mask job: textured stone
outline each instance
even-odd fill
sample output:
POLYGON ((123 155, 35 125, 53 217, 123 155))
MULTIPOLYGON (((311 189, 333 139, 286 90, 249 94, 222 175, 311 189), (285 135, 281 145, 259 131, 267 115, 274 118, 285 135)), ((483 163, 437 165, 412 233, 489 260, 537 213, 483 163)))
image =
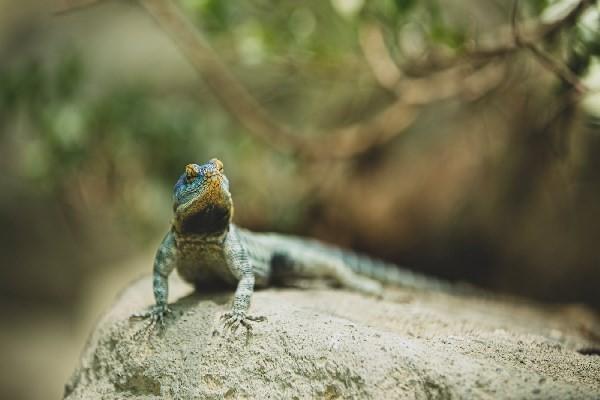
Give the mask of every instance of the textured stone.
POLYGON ((454 297, 445 295, 390 289, 383 300, 335 289, 273 289, 255 292, 251 313, 267 316, 268 321, 254 324, 254 334, 247 342, 245 332, 241 330, 235 336, 223 334, 218 316, 228 309, 231 293, 204 295, 192 293, 182 282, 172 278, 173 310, 163 334, 143 335, 145 322, 127 320, 128 316, 151 304, 151 279, 145 278, 127 288, 97 326, 84 349, 79 366, 66 386, 66 399, 108 399, 283 398, 287 399, 322 398, 397 398, 420 399, 483 398, 600 398, 600 364, 597 316, 581 307, 545 307, 509 299, 499 300, 454 297))

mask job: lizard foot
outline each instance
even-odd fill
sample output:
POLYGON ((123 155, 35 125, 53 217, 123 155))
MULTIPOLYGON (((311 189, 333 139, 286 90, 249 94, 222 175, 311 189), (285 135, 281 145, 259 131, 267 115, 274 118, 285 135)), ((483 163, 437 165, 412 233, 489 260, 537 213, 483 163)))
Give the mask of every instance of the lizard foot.
POLYGON ((221 316, 221 320, 224 321, 224 330, 228 330, 235 335, 240 326, 246 327, 247 335, 247 340, 252 334, 252 326, 249 321, 256 322, 261 322, 266 320, 266 317, 262 316, 257 316, 247 315, 243 312, 230 311, 225 313, 221 316))
POLYGON ((162 329, 164 328, 166 316, 171 313, 171 309, 166 305, 155 305, 146 311, 141 313, 137 313, 130 316, 130 320, 147 320, 149 321, 145 328, 139 331, 135 336, 139 337, 141 333, 146 332, 152 332, 157 325, 162 329))

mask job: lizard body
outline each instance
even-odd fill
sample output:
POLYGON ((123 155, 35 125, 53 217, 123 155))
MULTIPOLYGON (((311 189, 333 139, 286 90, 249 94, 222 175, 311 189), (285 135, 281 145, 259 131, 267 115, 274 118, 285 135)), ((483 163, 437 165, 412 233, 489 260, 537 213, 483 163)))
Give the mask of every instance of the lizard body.
POLYGON ((175 268, 183 279, 197 287, 222 285, 236 288, 231 311, 224 314, 225 325, 235 330, 241 325, 250 330, 249 321, 260 321, 265 318, 247 314, 254 287, 263 287, 293 280, 318 278, 331 280, 341 286, 372 295, 380 295, 383 284, 390 283, 418 289, 447 290, 453 291, 454 286, 444 282, 418 275, 394 265, 316 241, 293 236, 270 233, 255 233, 239 227, 232 223, 233 203, 229 188, 229 183, 223 172, 223 164, 215 158, 203 165, 189 164, 174 187, 174 220, 157 251, 153 271, 153 290, 156 303, 149 311, 133 316, 144 318, 151 318, 152 322, 162 322, 168 311, 168 276, 175 268))

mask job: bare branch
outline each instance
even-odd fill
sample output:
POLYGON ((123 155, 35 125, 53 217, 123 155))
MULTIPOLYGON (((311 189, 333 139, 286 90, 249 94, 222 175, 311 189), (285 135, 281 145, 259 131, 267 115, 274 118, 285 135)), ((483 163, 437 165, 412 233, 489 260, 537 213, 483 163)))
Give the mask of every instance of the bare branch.
POLYGON ((58 7, 54 10, 54 14, 58 15, 65 14, 70 12, 75 11, 92 6, 98 4, 99 0, 60 0, 58 7))
POLYGON ((518 0, 514 0, 513 3, 511 13, 511 27, 512 33, 514 40, 515 45, 518 47, 522 45, 522 39, 520 33, 520 29, 517 22, 518 18, 518 5, 519 1, 518 0))
MULTIPOLYGON (((511 15, 511 25, 515 46, 524 48, 528 50, 533 54, 535 59, 544 67, 561 79, 562 81, 571 86, 579 93, 583 93, 587 91, 587 89, 577 76, 563 63, 557 60, 543 50, 532 41, 524 40, 521 35, 517 21, 518 17, 518 8, 519 0, 514 0, 511 15)), ((574 9, 579 11, 579 7, 586 2, 582 0, 574 9)), ((567 15, 572 15, 573 11, 567 15)))
MULTIPOLYGON (((240 122, 249 133, 278 150, 292 153, 303 158, 348 158, 365 151, 373 146, 382 144, 404 131, 416 117, 418 106, 462 93, 466 88, 476 95, 485 91, 495 79, 489 79, 494 74, 498 77, 499 66, 492 66, 475 70, 470 66, 460 65, 460 61, 492 60, 497 57, 520 49, 524 44, 540 40, 575 22, 580 13, 594 1, 582 0, 565 16, 549 24, 538 26, 530 39, 523 38, 517 25, 515 11, 513 31, 519 32, 520 47, 514 39, 498 43, 492 47, 475 49, 447 64, 454 67, 426 78, 401 80, 403 73, 396 67, 392 57, 378 59, 387 52, 381 33, 367 31, 362 40, 369 42, 363 44, 363 50, 377 80, 384 86, 398 94, 398 100, 364 123, 351 125, 337 130, 326 136, 300 135, 295 133, 287 126, 273 119, 269 114, 237 79, 231 73, 201 34, 188 20, 172 1, 156 0, 138 0, 141 4, 171 38, 199 73, 207 85, 226 110, 240 122)), ((63 0, 62 12, 94 3, 98 0, 63 0)), ((549 66, 554 64, 552 58, 535 54, 549 66)), ((562 71, 559 75, 565 77, 566 73, 562 71)))
POLYGON ((421 106, 452 97, 465 93, 469 93, 469 98, 474 99, 496 86, 500 82, 504 68, 500 65, 487 65, 477 70, 468 64, 460 64, 442 71, 433 73, 421 78, 407 78, 394 61, 384 41, 381 29, 375 25, 367 25, 361 31, 360 42, 363 53, 376 79, 381 86, 395 93, 403 103, 413 106, 421 106))
POLYGON ((417 108, 408 105, 400 101, 397 101, 380 112, 375 117, 364 123, 354 124, 344 128, 339 129, 310 143, 311 149, 311 154, 318 158, 346 158, 363 153, 375 146, 379 146, 388 142, 401 133, 413 123, 417 115, 417 108))
MULTIPOLYGON (((515 28, 519 32, 520 43, 530 43, 534 44, 542 42, 550 38, 562 30, 575 24, 580 15, 588 8, 595 4, 594 0, 580 0, 564 15, 551 22, 541 24, 537 21, 530 21, 520 24, 516 27, 511 25, 502 27, 479 41, 486 44, 468 46, 463 53, 453 57, 440 57, 435 54, 420 62, 407 66, 412 70, 425 74, 436 69, 442 69, 462 63, 484 61, 508 55, 520 50, 523 46, 516 43, 514 34, 515 28)), ((511 19, 517 18, 514 6, 511 19)))
POLYGON ((556 75, 565 83, 573 87, 580 94, 588 91, 588 89, 574 73, 564 64, 554 58, 537 46, 530 44, 527 47, 539 62, 544 67, 556 75))
POLYGON ((404 74, 398 67, 391 56, 385 43, 383 35, 380 29, 375 24, 370 24, 365 26, 360 30, 359 41, 361 49, 370 68, 379 84, 384 88, 393 91, 404 74))
POLYGON ((403 81, 398 84, 396 90, 402 100, 406 103, 412 105, 425 105, 438 101, 465 94, 469 99, 473 100, 480 97, 490 90, 497 86, 502 80, 505 70, 505 66, 499 63, 490 62, 479 68, 474 68, 470 65, 459 65, 431 75, 423 78, 415 78, 403 81))
MULTIPOLYGON (((376 145, 384 143, 403 131, 413 122, 416 116, 415 109, 401 102, 396 102, 381 111, 365 123, 354 124, 334 131, 327 135, 300 135, 295 133, 288 127, 271 118, 268 113, 247 90, 231 73, 201 34, 189 21, 172 1, 158 0, 138 0, 145 9, 171 38, 180 50, 198 72, 222 106, 244 126, 248 133, 280 151, 291 153, 302 158, 348 158, 363 152, 376 145)), ((64 0, 58 13, 66 13, 94 3, 100 0, 64 0)))
POLYGON ((503 27, 491 37, 498 37, 502 38, 499 44, 470 52, 471 56, 476 57, 480 57, 501 55, 517 51, 521 48, 520 44, 515 42, 515 30, 521 43, 538 43, 543 41, 554 35, 563 29, 574 25, 581 14, 588 8, 594 4, 594 0, 581 0, 576 4, 564 15, 551 22, 540 24, 537 22, 530 22, 518 24, 518 0, 515 0, 511 12, 511 24, 509 28, 503 27))
POLYGON ((172 1, 156 0, 140 0, 140 3, 173 40, 180 50, 196 69, 205 82, 224 107, 239 120, 242 125, 251 133, 281 149, 291 144, 293 147, 301 146, 300 140, 287 128, 274 121, 247 90, 236 80, 206 41, 172 1))
POLYGON ((162 0, 140 0, 140 2, 166 32, 171 36, 175 43, 198 71, 206 83, 221 103, 247 130, 251 134, 282 151, 287 151, 304 158, 340 158, 351 157, 387 140, 404 130, 415 119, 414 110, 402 104, 394 104, 381 112, 365 124, 356 124, 335 131, 329 135, 317 137, 311 140, 307 136, 294 134, 289 128, 272 119, 253 97, 231 74, 201 35, 173 3, 162 0))

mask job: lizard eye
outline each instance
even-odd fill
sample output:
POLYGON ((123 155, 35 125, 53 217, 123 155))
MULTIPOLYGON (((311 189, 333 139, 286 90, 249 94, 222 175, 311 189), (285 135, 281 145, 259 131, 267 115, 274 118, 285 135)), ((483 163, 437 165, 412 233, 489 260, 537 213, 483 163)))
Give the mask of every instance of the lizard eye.
POLYGON ((192 181, 195 177, 197 177, 199 172, 197 166, 194 164, 188 164, 187 166, 186 164, 185 170, 186 178, 188 182, 192 181))
POLYGON ((210 164, 211 163, 216 167, 219 172, 223 172, 223 163, 219 160, 215 158, 214 158, 210 160, 210 164))

